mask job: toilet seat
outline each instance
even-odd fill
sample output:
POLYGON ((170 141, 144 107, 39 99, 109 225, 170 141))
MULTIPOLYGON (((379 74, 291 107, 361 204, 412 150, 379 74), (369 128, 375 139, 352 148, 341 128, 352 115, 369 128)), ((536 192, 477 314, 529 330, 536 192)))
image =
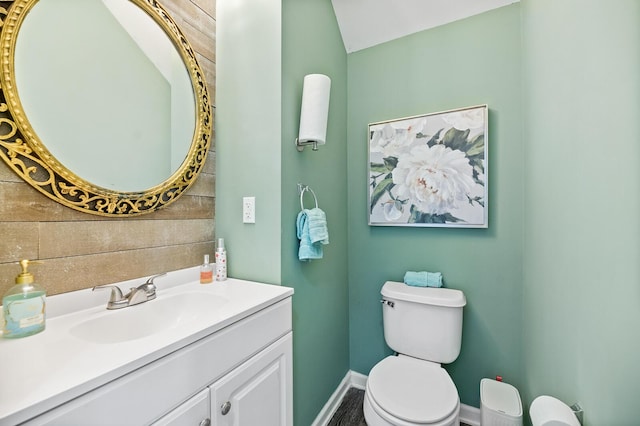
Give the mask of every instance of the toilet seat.
POLYGON ((387 357, 376 365, 370 372, 366 387, 366 392, 372 407, 376 413, 392 424, 398 424, 397 419, 406 424, 424 425, 439 424, 449 424, 450 418, 457 418, 459 409, 459 398, 455 385, 446 371, 438 364, 406 356, 400 355, 387 357))

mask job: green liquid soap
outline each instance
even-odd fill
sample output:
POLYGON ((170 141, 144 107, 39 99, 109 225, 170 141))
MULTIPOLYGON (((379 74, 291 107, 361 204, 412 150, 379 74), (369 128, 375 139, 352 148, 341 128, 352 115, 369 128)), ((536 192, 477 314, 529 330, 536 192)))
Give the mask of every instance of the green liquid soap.
POLYGON ((17 338, 29 336, 40 332, 45 329, 46 314, 46 293, 43 288, 34 283, 34 278, 32 274, 27 271, 30 260, 21 260, 20 264, 22 268, 22 272, 16 277, 16 284, 7 291, 2 300, 4 321, 5 321, 2 334, 4 338, 17 338))
POLYGON ((45 291, 40 290, 8 295, 3 298, 3 309, 5 324, 4 326, 3 337, 8 338, 16 338, 29 336, 40 332, 45 329, 45 316, 46 296, 45 291))

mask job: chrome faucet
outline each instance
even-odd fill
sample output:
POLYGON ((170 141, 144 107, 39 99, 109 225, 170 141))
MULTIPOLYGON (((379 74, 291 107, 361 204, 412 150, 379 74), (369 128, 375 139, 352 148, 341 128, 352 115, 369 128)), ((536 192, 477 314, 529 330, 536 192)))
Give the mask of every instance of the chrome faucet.
POLYGON ((166 272, 151 277, 144 283, 137 287, 132 287, 128 293, 124 295, 119 287, 115 285, 102 285, 93 287, 92 291, 106 289, 111 289, 110 297, 106 308, 110 310, 118 309, 143 303, 156 298, 156 286, 153 279, 166 275, 166 272))

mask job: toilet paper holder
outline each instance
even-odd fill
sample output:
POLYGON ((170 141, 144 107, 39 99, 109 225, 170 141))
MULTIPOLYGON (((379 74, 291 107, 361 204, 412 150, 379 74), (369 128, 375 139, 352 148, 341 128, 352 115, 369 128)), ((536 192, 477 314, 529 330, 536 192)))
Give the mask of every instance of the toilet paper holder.
POLYGON ((313 151, 318 151, 318 145, 322 145, 326 143, 326 139, 330 94, 331 81, 328 76, 321 74, 309 74, 304 77, 303 84, 302 102, 301 106, 299 132, 298 136, 295 140, 296 149, 300 152, 304 151, 305 146, 310 145, 313 151))

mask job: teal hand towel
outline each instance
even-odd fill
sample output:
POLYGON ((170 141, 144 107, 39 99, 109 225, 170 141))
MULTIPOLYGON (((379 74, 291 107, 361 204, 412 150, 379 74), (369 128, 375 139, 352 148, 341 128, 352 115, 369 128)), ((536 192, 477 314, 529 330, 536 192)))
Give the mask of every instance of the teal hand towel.
POLYGON ((328 230, 325 212, 321 209, 316 207, 306 211, 309 228, 309 233, 310 239, 312 243, 316 243, 329 244, 329 239, 328 230))
POLYGON ((296 219, 297 237, 300 241, 298 253, 298 257, 300 261, 307 261, 315 259, 321 259, 323 256, 322 244, 318 242, 314 243, 311 241, 309 224, 308 211, 307 209, 300 211, 296 219))
POLYGON ((409 271, 405 273, 404 279, 404 283, 411 286, 426 287, 442 287, 442 274, 439 272, 427 272, 423 271, 417 272, 409 271))

